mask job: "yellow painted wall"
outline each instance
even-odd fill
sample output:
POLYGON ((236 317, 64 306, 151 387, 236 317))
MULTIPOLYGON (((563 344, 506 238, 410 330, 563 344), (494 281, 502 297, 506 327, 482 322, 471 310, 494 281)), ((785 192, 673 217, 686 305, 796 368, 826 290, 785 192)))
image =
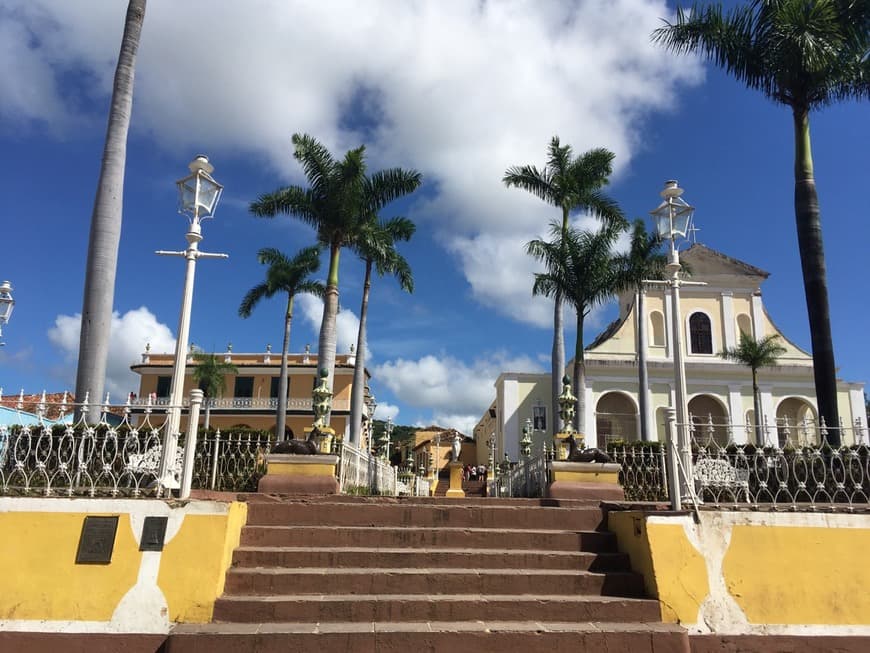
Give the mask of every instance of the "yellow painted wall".
POLYGON ((226 515, 187 515, 178 533, 166 545, 163 552, 157 583, 168 602, 170 621, 190 623, 203 623, 211 620, 215 600, 223 592, 226 571, 230 567, 233 550, 239 545, 241 530, 247 518, 247 504, 234 502, 226 515))
POLYGON ((696 624, 700 605, 709 593, 709 585, 704 557, 687 539, 682 523, 666 524, 648 523, 645 514, 637 511, 627 511, 608 514, 608 527, 617 534, 619 550, 629 555, 633 570, 643 575, 645 588, 650 595, 659 598, 663 621, 696 624))
MULTIPOLYGON (((5 501, 33 502, 34 510, 0 512, 0 620, 53 622, 62 621, 110 622, 123 597, 136 585, 143 559, 131 523, 131 514, 165 514, 165 510, 149 508, 149 501, 117 500, 118 512, 86 512, 87 505, 93 501, 104 506, 114 501, 102 499, 78 499, 83 511, 65 511, 64 499, 6 499, 5 501), (75 564, 75 558, 85 516, 118 515, 119 521, 110 564, 75 564)), ((168 603, 169 615, 150 615, 143 606, 142 623, 165 620, 182 622, 208 622, 211 618, 215 600, 223 592, 225 577, 247 516, 247 504, 236 502, 217 512, 202 511, 193 502, 173 510, 185 511, 178 532, 169 539, 160 555, 157 585, 168 603)), ((135 627, 135 620, 127 616, 124 627, 135 627)))
POLYGON ((135 585, 142 556, 132 532, 129 515, 120 514, 111 564, 74 564, 84 518, 98 513, 5 512, 0 514, 0 602, 0 619, 33 620, 67 620, 106 621, 110 619, 119 601, 135 585))
POLYGON ((687 515, 668 517, 637 511, 627 511, 608 514, 608 528, 617 535, 619 550, 630 556, 632 568, 643 576, 646 592, 660 601, 662 618, 689 626, 703 622, 709 626, 718 622, 734 632, 759 632, 769 626, 870 626, 870 567, 861 563, 870 545, 870 515, 829 515, 790 513, 746 513, 700 512, 700 524, 687 515), (708 571, 721 569, 721 577, 711 578, 708 571))
POLYGON ((862 562, 870 548, 870 529, 816 527, 735 525, 732 530, 730 546, 723 559, 723 576, 728 589, 751 623, 850 625, 870 624, 870 568, 862 562))

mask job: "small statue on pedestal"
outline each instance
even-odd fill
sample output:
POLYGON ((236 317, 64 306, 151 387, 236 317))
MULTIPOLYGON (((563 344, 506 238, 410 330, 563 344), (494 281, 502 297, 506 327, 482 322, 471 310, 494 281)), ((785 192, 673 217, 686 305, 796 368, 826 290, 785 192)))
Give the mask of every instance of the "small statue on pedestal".
POLYGON ((460 457, 461 449, 461 439, 460 434, 456 433, 453 439, 451 447, 451 462, 458 462, 460 457))

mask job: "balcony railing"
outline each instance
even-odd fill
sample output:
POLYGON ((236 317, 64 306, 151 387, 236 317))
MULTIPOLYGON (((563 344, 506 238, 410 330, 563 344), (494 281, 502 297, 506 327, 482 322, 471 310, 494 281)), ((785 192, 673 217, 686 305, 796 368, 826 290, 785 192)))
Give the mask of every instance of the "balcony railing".
MULTIPOLYGON (((208 399, 203 402, 203 410, 207 405, 214 410, 225 410, 229 409, 248 410, 277 410, 278 404, 278 398, 223 397, 221 398, 208 399)), ((159 407, 167 407, 170 403, 170 397, 144 397, 132 401, 131 406, 136 409, 159 407)), ((288 398, 287 409, 291 410, 312 411, 312 398, 288 398)), ((350 411, 350 402, 346 400, 334 400, 331 407, 335 411, 350 411)), ((188 406, 189 402, 188 398, 184 398, 183 406, 188 406)))

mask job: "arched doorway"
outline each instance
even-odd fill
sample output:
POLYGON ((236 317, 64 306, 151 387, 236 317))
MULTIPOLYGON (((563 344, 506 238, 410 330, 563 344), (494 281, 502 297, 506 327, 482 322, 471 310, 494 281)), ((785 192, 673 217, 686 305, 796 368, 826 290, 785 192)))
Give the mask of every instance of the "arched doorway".
POLYGON ((615 440, 634 441, 638 440, 638 411, 633 399, 623 392, 605 392, 599 399, 596 405, 596 432, 598 445, 603 447, 608 443, 615 440))
POLYGON ((688 410, 692 424, 694 425, 693 438, 700 445, 705 446, 709 444, 711 440, 721 447, 727 446, 729 439, 729 418, 725 405, 712 395, 699 395, 692 398, 688 404, 688 410))
POLYGON ((780 402, 776 410, 777 433, 780 446, 783 446, 787 443, 802 445, 813 443, 817 440, 815 431, 816 411, 808 401, 799 397, 789 397, 780 402))

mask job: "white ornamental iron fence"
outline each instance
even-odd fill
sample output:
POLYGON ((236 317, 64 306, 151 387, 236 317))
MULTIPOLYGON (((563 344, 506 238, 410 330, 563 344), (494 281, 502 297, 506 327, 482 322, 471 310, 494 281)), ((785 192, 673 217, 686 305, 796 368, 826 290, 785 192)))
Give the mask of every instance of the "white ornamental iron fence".
MULTIPOLYGON (((64 400, 53 403, 45 401, 45 392, 31 412, 26 412, 23 392, 16 405, 19 424, 0 425, 0 494, 19 496, 87 496, 158 497, 175 488, 184 499, 193 488, 232 491, 255 491, 259 479, 265 471, 265 456, 273 445, 268 432, 198 432, 195 428, 171 437, 173 453, 166 462, 163 455, 169 406, 137 405, 110 405, 107 397, 96 420, 89 419, 88 400, 78 405, 64 400), (72 418, 78 407, 81 416, 77 423, 72 418), (161 474, 160 468, 165 462, 166 470, 161 474)), ((201 396, 196 389, 184 406, 191 426, 198 423, 201 396)))
POLYGON ((379 457, 348 442, 343 442, 340 449, 339 476, 340 492, 347 494, 398 495, 398 480, 395 468, 379 457))
POLYGON ((490 496, 503 497, 523 497, 527 498, 544 497, 549 479, 550 462, 553 454, 545 447, 538 456, 521 456, 517 462, 504 461, 494 467, 492 478, 488 483, 488 491, 490 496))
POLYGON ((821 421, 816 424, 808 420, 795 424, 786 419, 760 425, 717 422, 709 415, 705 418, 691 415, 687 425, 677 425, 674 410, 668 409, 666 420, 666 439, 664 443, 623 443, 608 447, 608 453, 622 465, 621 477, 628 500, 669 500, 674 510, 689 505, 695 508, 804 511, 827 510, 870 511, 870 451, 867 429, 859 419, 852 428, 838 427, 836 434, 821 421))

